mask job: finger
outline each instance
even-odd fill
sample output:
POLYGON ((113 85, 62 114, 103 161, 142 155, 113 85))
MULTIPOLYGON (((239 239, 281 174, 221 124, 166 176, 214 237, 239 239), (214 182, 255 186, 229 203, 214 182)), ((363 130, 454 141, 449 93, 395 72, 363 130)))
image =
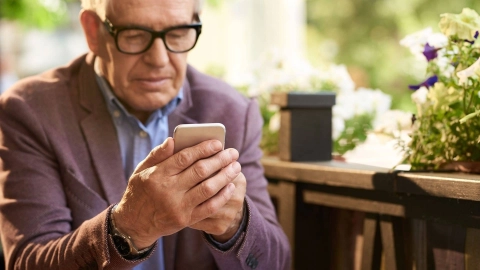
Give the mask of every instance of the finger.
MULTIPOLYGON (((228 149, 222 151, 211 157, 204 159, 198 160, 188 168, 179 174, 178 177, 182 179, 186 189, 190 189, 194 187, 201 182, 209 178, 210 178, 224 168, 232 168, 228 166, 235 162, 238 157, 238 151, 234 149, 228 149)), ((238 175, 238 171, 236 171, 234 176, 238 175)), ((224 171, 226 174, 232 171, 224 171)), ((240 164, 234 166, 237 166, 241 168, 240 164)), ((229 181, 228 181, 223 184, 226 185, 229 181)))
POLYGON ((214 235, 218 235, 222 234, 229 228, 231 221, 214 217, 209 217, 205 219, 200 221, 195 224, 190 226, 190 228, 197 230, 202 231, 208 234, 214 235))
POLYGON ((230 200, 235 191, 235 186, 233 183, 229 183, 214 196, 209 199, 201 204, 194 208, 191 217, 192 224, 198 223, 198 222, 207 218, 213 215, 223 207, 224 207, 226 203, 230 200))
POLYGON ((162 144, 154 148, 143 161, 138 164, 134 172, 135 173, 136 173, 140 172, 161 162, 162 162, 168 158, 173 155, 174 145, 172 137, 168 137, 162 144))
POLYGON ((189 206, 193 208, 201 204, 207 200, 214 196, 221 190, 235 179, 241 171, 241 164, 236 161, 221 170, 220 172, 206 180, 202 181, 197 185, 196 185, 188 191, 187 190, 186 197, 188 198, 189 206))
POLYGON ((230 205, 227 203, 228 206, 222 208, 214 214, 194 224, 189 226, 190 228, 203 231, 210 234, 215 235, 220 235, 225 233, 225 232, 233 227, 238 227, 242 220, 244 211, 243 206, 244 206, 243 201, 238 205, 230 205))
POLYGON ((173 155, 168 161, 169 163, 168 167, 171 174, 177 174, 183 171, 199 160, 208 158, 212 156, 221 151, 222 151, 223 147, 220 141, 216 140, 209 140, 198 144, 192 147, 186 148, 173 155))

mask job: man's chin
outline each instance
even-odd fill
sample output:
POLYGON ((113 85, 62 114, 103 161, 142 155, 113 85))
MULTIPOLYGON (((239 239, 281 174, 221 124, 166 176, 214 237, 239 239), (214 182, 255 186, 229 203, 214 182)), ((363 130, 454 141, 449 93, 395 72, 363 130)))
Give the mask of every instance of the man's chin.
POLYGON ((146 97, 142 100, 139 100, 134 106, 135 109, 141 111, 149 111, 151 112, 162 108, 168 104, 173 98, 168 97, 164 95, 160 95, 156 94, 158 95, 150 95, 146 97))

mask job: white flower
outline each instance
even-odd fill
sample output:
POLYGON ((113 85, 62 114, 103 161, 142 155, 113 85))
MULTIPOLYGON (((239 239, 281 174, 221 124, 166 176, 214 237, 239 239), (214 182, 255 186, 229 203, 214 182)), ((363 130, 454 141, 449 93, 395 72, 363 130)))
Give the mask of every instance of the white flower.
POLYGON ((475 34, 478 30, 480 26, 480 17, 476 11, 468 8, 464 8, 461 14, 451 14, 449 13, 441 14, 441 19, 439 25, 442 32, 447 36, 454 36, 460 39, 470 40, 471 41, 475 40, 475 34))
POLYGON ((391 97, 378 89, 359 88, 355 92, 357 103, 357 109, 356 114, 369 113, 374 113, 378 115, 382 114, 390 108, 391 104, 391 97))
POLYGON ((451 59, 446 55, 446 51, 445 49, 441 49, 437 51, 437 58, 433 59, 433 60, 439 69, 442 75, 448 78, 450 78, 454 72, 455 71, 455 67, 451 64, 451 59))
POLYGON ((349 93, 339 93, 336 97, 336 104, 333 108, 333 113, 334 117, 339 117, 345 120, 351 119, 356 115, 366 114, 364 113, 374 114, 375 118, 380 115, 389 110, 391 103, 391 97, 388 95, 377 89, 360 88, 356 90, 349 93))
POLYGON ((411 49, 411 48, 415 48, 419 47, 423 48, 427 41, 429 36, 432 34, 432 29, 433 28, 429 27, 424 29, 408 35, 400 41, 401 45, 411 49))
POLYGON ((352 118, 355 114, 355 110, 356 104, 355 95, 351 93, 349 94, 339 93, 336 97, 336 104, 333 108, 333 113, 334 117, 339 117, 345 120, 352 118))
POLYGON ((375 131, 390 134, 394 134, 400 130, 407 130, 411 128, 412 122, 411 118, 412 114, 408 112, 397 110, 389 110, 384 113, 379 117, 379 120, 376 124, 374 128, 375 131))
POLYGON ((413 55, 419 58, 425 59, 423 53, 425 46, 427 43, 431 46, 437 48, 442 48, 446 46, 448 42, 448 38, 444 35, 440 33, 433 33, 432 29, 433 28, 429 27, 422 30, 409 35, 408 35, 400 41, 401 45, 409 48, 413 55))
POLYGON ((427 37, 427 43, 431 46, 437 48, 443 48, 447 46, 448 42, 448 37, 441 33, 433 33, 427 37))
POLYGON ((459 72, 457 72, 457 75, 459 79, 459 83, 462 84, 462 85, 467 83, 468 82, 468 78, 472 77, 476 75, 478 76, 480 72, 480 57, 476 62, 469 67, 459 72))
POLYGON ((426 87, 422 86, 411 95, 412 101, 416 103, 417 104, 424 104, 427 100, 428 90, 426 87))
POLYGON ((333 115, 332 122, 332 138, 333 140, 337 140, 338 138, 342 133, 345 128, 345 121, 342 117, 334 116, 333 115))
POLYGON ((278 112, 274 114, 270 119, 269 125, 269 129, 271 132, 275 132, 279 130, 280 128, 280 112, 278 112))
POLYGON ((327 82, 336 86, 338 92, 352 92, 355 88, 355 84, 352 79, 345 65, 338 65, 332 64, 322 69, 319 69, 315 76, 318 76, 318 79, 322 81, 327 82))
POLYGON ((345 65, 331 65, 329 69, 330 71, 331 80, 333 80, 338 85, 339 91, 346 92, 350 92, 354 90, 355 88, 355 84, 352 79, 345 65))

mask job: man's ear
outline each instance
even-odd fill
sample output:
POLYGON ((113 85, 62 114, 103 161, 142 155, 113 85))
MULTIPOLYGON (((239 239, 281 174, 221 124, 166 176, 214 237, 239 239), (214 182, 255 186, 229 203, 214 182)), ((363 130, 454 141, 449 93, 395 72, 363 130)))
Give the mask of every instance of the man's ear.
POLYGON ((80 13, 80 20, 88 45, 90 49, 94 54, 98 55, 99 49, 100 40, 99 35, 100 35, 99 30, 100 32, 99 26, 100 28, 99 18, 94 11, 86 10, 82 10, 80 13))

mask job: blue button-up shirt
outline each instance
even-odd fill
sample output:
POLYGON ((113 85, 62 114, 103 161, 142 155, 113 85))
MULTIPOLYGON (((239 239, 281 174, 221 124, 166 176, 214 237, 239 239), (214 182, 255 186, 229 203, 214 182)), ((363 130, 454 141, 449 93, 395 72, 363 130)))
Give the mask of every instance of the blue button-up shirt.
MULTIPOLYGON (((97 71, 97 82, 105 99, 109 111, 117 131, 124 171, 126 179, 129 179, 135 168, 149 153, 153 148, 162 143, 167 137, 169 132, 168 127, 168 115, 176 108, 183 98, 182 88, 176 97, 165 106, 153 112, 144 125, 134 116, 130 114, 115 96, 104 78, 97 71)), ((136 270, 151 269, 156 265, 156 269, 160 264, 160 269, 164 269, 163 248, 162 238, 158 239, 158 247, 155 254, 148 260, 135 267, 136 270)))

